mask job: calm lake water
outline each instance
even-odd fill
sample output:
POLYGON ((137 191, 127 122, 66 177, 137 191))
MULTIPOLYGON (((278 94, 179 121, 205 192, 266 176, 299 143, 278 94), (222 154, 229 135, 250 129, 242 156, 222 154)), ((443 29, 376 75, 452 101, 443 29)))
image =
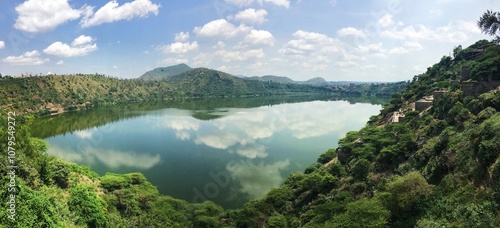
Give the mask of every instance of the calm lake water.
POLYGON ((65 114, 53 117, 39 119, 32 128, 34 136, 43 137, 49 144, 49 154, 80 164, 87 165, 102 176, 107 172, 119 173, 142 172, 156 186, 161 193, 190 202, 199 202, 210 199, 226 208, 238 208, 250 200, 261 198, 272 188, 280 185, 286 177, 295 172, 300 172, 317 160, 318 156, 330 148, 336 148, 338 140, 351 130, 357 130, 364 126, 369 117, 378 113, 381 108, 381 104, 357 103, 340 100, 333 101, 321 100, 298 102, 294 99, 274 100, 264 98, 249 100, 228 99, 218 100, 205 100, 176 103, 127 105, 65 114))

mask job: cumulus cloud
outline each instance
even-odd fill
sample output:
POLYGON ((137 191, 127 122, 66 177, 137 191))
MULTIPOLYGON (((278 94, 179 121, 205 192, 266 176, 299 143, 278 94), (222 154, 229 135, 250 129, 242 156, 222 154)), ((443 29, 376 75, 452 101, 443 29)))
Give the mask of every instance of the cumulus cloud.
POLYGON ((180 32, 175 34, 175 38, 174 41, 177 42, 185 42, 189 40, 190 36, 189 32, 180 32))
POLYGON ((228 22, 224 19, 219 19, 210 22, 206 24, 201 27, 195 27, 193 31, 196 35, 203 37, 233 37, 242 34, 247 33, 252 29, 247 26, 242 24, 238 26, 233 25, 233 24, 228 22))
POLYGON ((5 42, 4 41, 0 41, 0 49, 3 49, 5 46, 5 42))
POLYGON ((364 45, 359 45, 357 48, 358 52, 363 53, 371 53, 375 52, 376 53, 385 52, 385 50, 383 47, 383 43, 379 42, 380 43, 376 43, 364 45))
POLYGON ((195 41, 191 43, 189 42, 175 42, 169 45, 161 46, 160 48, 163 53, 168 54, 185 54, 187 53, 198 49, 198 43, 195 41))
POLYGON ((417 42, 411 41, 405 41, 403 44, 403 46, 394 48, 390 50, 389 49, 389 54, 402 54, 410 52, 415 51, 421 50, 423 48, 421 44, 417 42))
POLYGON ((254 24, 262 24, 266 21, 267 11, 263 9, 256 10, 252 8, 250 8, 243 11, 237 13, 234 17, 234 19, 245 23, 254 24))
POLYGON ((61 60, 57 62, 56 65, 64 65, 64 61, 62 60, 61 60))
POLYGON ((282 54, 291 55, 299 55, 310 54, 314 52, 325 52, 329 53, 334 52, 343 52, 339 41, 335 39, 331 38, 324 34, 299 30, 292 35, 297 39, 291 40, 282 48, 278 51, 282 54))
POLYGON ((87 8, 86 16, 80 22, 82 27, 87 27, 96 26, 104 23, 108 23, 123 20, 130 20, 136 17, 146 17, 150 14, 158 15, 160 4, 154 4, 149 0, 135 0, 131 2, 126 3, 120 6, 121 5, 115 0, 109 2, 94 13, 93 12, 93 8, 87 8))
POLYGON ((412 26, 414 25, 407 26, 401 29, 395 29, 381 31, 380 34, 381 37, 396 39, 401 40, 429 40, 458 43, 463 42, 468 39, 468 35, 464 32, 470 32, 470 26, 467 26, 467 24, 457 24, 451 23, 447 25, 435 28, 430 28, 424 25, 420 25, 412 26))
POLYGON ((82 35, 78 37, 72 42, 72 46, 78 46, 83 45, 89 43, 93 41, 93 38, 89 36, 82 35))
POLYGON ((197 50, 199 46, 197 41, 191 42, 189 42, 189 40, 190 36, 188 32, 180 32, 175 34, 174 42, 168 45, 163 45, 156 48, 158 50, 166 54, 174 54, 181 55, 197 50))
POLYGON ((90 44, 94 39, 91 37, 82 35, 72 41, 71 45, 66 44, 59 41, 53 43, 42 51, 46 54, 64 57, 70 57, 83 56, 88 54, 97 50, 98 48, 96 44, 90 44))
POLYGON ((223 61, 228 61, 226 62, 235 61, 244 61, 248 59, 255 58, 262 58, 266 55, 262 49, 249 49, 251 50, 240 51, 236 51, 220 50, 215 52, 215 55, 221 57, 223 61))
POLYGON ((352 27, 346 27, 348 28, 343 28, 337 31, 337 34, 341 37, 349 36, 362 37, 366 37, 366 34, 362 31, 352 27))
POLYGON ((287 8, 291 7, 290 6, 290 0, 224 0, 226 3, 240 7, 248 6, 254 3, 258 3, 261 5, 264 3, 268 3, 287 8))
POLYGON ((275 42, 273 35, 268 31, 262 30, 251 30, 250 32, 245 38, 243 42, 245 44, 257 45, 261 45, 274 46, 274 42, 275 42))
POLYGON ((393 19, 392 21, 393 15, 387 14, 383 16, 378 20, 378 24, 379 24, 383 27, 387 27, 393 25, 394 23, 393 19))
POLYGON ((256 164, 248 162, 241 162, 233 164, 228 164, 226 168, 230 174, 231 178, 238 181, 242 187, 238 190, 243 193, 248 194, 251 199, 258 199, 263 197, 271 188, 279 186, 282 182, 283 178, 280 171, 286 169, 290 164, 289 160, 285 160, 283 161, 279 161, 275 163, 269 164, 264 164, 262 163, 256 164))
POLYGON ((34 33, 39 32, 45 32, 53 30, 59 25, 72 20, 80 18, 81 14, 81 10, 74 9, 69 5, 67 0, 53 0, 49 1, 41 0, 29 0, 15 7, 18 16, 14 25, 15 28, 21 30, 34 33))
POLYGON ((23 55, 19 56, 9 56, 6 58, 1 61, 12 65, 41 65, 49 61, 49 59, 41 59, 40 57, 40 53, 36 50, 33 51, 24 53, 23 55))

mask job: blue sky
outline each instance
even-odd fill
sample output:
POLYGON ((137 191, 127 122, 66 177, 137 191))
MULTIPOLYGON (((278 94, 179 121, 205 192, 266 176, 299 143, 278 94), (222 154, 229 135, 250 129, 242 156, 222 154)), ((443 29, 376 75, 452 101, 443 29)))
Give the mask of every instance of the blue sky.
POLYGON ((322 77, 330 81, 344 80, 367 81, 395 81, 408 80, 451 52, 454 47, 460 45, 465 47, 481 39, 492 39, 480 32, 476 25, 478 18, 488 9, 500 11, 500 2, 493 0, 424 0, 420 1, 386 0, 357 1, 339 0, 198 0, 172 1, 148 0, 93 1, 89 0, 25 0, 0 1, 0 71, 3 75, 44 74, 99 73, 122 78, 134 78, 156 67, 185 63, 192 67, 207 67, 238 75, 274 75, 287 76, 296 80, 304 80, 314 77, 322 77))

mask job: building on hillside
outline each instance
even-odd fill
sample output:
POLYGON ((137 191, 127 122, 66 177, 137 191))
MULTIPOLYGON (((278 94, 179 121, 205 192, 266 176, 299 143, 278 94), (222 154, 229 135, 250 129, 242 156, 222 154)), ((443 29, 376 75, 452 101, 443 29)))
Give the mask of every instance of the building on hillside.
POLYGON ((447 89, 441 88, 437 90, 432 92, 433 99, 436 100, 440 98, 449 91, 445 90, 447 89))
POLYGON ((431 96, 426 96, 423 98, 415 102, 415 110, 418 111, 423 111, 432 106, 434 99, 433 95, 429 95, 431 96))

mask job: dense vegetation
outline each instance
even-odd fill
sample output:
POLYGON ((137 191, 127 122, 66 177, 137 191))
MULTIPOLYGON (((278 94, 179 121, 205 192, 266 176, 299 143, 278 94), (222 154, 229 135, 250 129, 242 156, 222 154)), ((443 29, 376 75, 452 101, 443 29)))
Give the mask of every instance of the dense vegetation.
POLYGON ((492 45, 486 41, 480 41, 465 50, 457 50, 455 58, 443 57, 440 62, 431 67, 424 73, 415 77, 405 91, 394 95, 394 99, 382 110, 381 115, 372 117, 367 126, 359 131, 349 132, 339 143, 339 147, 322 154, 317 162, 303 172, 290 176, 283 185, 270 191, 264 199, 248 203, 231 218, 237 227, 441 227, 497 227, 500 222, 500 120, 500 90, 493 90, 477 97, 466 95, 452 80, 459 79, 461 66, 469 65, 476 79, 481 80, 477 74, 497 75, 498 65, 487 68, 481 67, 493 58, 498 58, 500 47, 492 45), (436 100, 432 108, 426 112, 408 111, 403 122, 385 125, 392 111, 405 108, 410 103, 439 88, 448 88, 448 93, 436 100), (460 58, 460 56, 469 56, 474 49, 486 46, 483 54, 474 58, 460 58))
POLYGON ((350 96, 389 96, 392 92, 401 90, 406 86, 406 82, 382 84, 386 89, 384 93, 376 93, 372 91, 365 91, 362 84, 354 87, 330 86, 318 86, 295 84, 287 84, 241 79, 223 72, 202 68, 197 68, 174 75, 170 75, 159 80, 118 79, 101 75, 62 75, 36 76, 21 78, 13 78, 9 76, 0 78, 0 107, 6 110, 15 110, 19 113, 34 113, 38 116, 68 111, 83 110, 105 105, 125 103, 134 103, 148 101, 166 101, 174 99, 217 97, 246 97, 284 95, 313 95, 324 94, 350 96))
MULTIPOLYGON (((293 174, 280 186, 269 191, 264 198, 246 203, 240 210, 225 210, 211 202, 192 204, 159 194, 156 188, 140 173, 98 175, 87 167, 77 165, 46 154, 47 144, 42 140, 31 137, 29 127, 34 120, 33 116, 11 116, 16 119, 14 129, 4 109, 0 109, 0 151, 15 151, 15 158, 8 158, 6 153, 0 153, 0 172, 8 175, 2 175, 0 194, 3 198, 0 222, 1 227, 319 227, 497 227, 500 222, 500 88, 474 96, 461 90, 462 68, 470 69, 470 81, 494 83, 499 79, 499 64, 500 46, 484 40, 467 48, 455 47, 453 58, 447 55, 423 74, 415 76, 403 92, 393 94, 393 98, 377 116, 373 116, 363 129, 350 132, 340 141, 338 148, 329 150, 302 173, 293 174), (441 88, 448 90, 443 96, 435 99, 431 108, 420 112, 407 109, 411 103, 441 88), (397 123, 388 123, 392 112, 405 109, 405 118, 397 123), (14 159, 16 168, 8 167, 8 159, 14 159), (15 216, 7 209, 15 207, 15 216)), ((211 89, 231 90, 236 85, 245 93, 257 88, 263 92, 277 85, 277 91, 296 91, 305 88, 273 84, 249 84, 220 73, 204 69, 195 69, 193 77, 171 77, 173 84, 161 81, 126 81, 96 75, 78 76, 56 76, 22 79, 7 78, 0 80, 3 107, 10 110, 27 108, 48 104, 73 105, 86 88, 90 92, 84 100, 114 102, 108 99, 122 93, 130 99, 137 99, 137 95, 149 89, 156 89, 157 93, 144 93, 145 96, 171 97, 171 93, 184 95, 195 94, 198 87, 209 93, 211 89), (115 94, 109 95, 110 88, 116 88, 115 94), (221 80, 225 83, 214 83, 221 80)), ((497 32, 499 25, 488 23, 498 19, 498 14, 487 11, 477 24, 492 35, 497 32)), ((337 90, 346 93, 358 93, 349 86, 337 90)), ((378 90, 391 91, 380 84, 378 90)))
MULTIPOLYGON (((454 58, 446 57, 413 80, 403 92, 395 94, 392 101, 384 107, 380 115, 374 116, 362 130, 350 132, 339 143, 339 147, 328 151, 302 173, 292 174, 280 187, 272 189, 263 199, 248 202, 242 209, 225 211, 219 206, 211 202, 192 204, 166 196, 159 195, 158 190, 139 173, 121 175, 109 173, 101 177, 85 167, 70 163, 46 154, 47 145, 43 140, 31 138, 28 126, 34 119, 28 116, 16 117, 16 189, 16 221, 9 220, 9 210, 0 210, 0 223, 9 227, 496 227, 500 222, 500 124, 500 90, 494 90, 476 97, 467 95, 452 80, 460 78, 460 68, 466 64, 473 69, 496 56, 499 46, 489 45, 483 55, 472 58, 464 58, 474 47, 456 51, 454 58), (449 89, 446 94, 435 101, 431 109, 425 112, 407 111, 404 121, 388 125, 386 120, 392 111, 406 108, 408 104, 442 87, 449 89)), ((0 150, 7 151, 7 139, 10 135, 8 128, 2 127, 0 131, 0 150)), ((11 193, 6 187, 0 190, 3 199, 9 198, 11 193)), ((1 162, 0 169, 3 174, 11 170, 5 162, 1 162)), ((4 175, 0 184, 7 186, 11 181, 9 175, 4 175)), ((6 113, 1 111, 1 126, 7 126, 6 113)), ((6 209, 10 204, 5 199, 1 206, 6 209)), ((480 41, 474 45, 484 46, 488 41, 480 41)), ((0 157, 6 162, 6 154, 2 153, 0 157)), ((498 70, 493 67, 488 71, 498 70)))

